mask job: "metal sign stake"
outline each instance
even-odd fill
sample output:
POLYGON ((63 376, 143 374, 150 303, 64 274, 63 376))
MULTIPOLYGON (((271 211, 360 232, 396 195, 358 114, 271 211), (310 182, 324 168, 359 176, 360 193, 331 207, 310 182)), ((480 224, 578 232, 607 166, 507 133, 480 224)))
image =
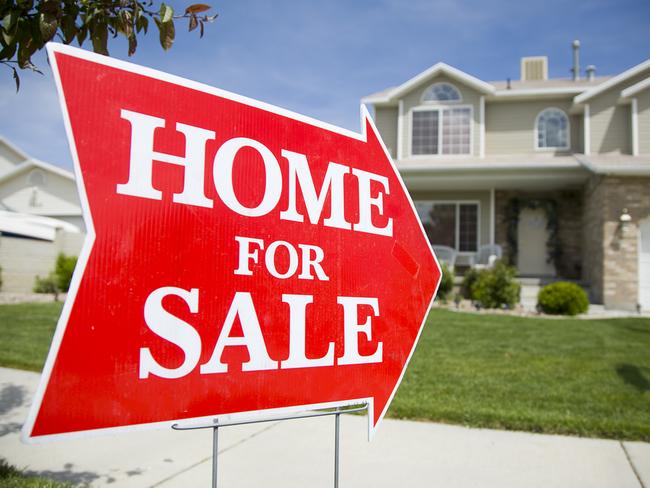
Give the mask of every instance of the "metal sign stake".
POLYGON ((258 423, 287 420, 334 415, 335 419, 334 474, 334 487, 339 488, 340 438, 340 414, 358 412, 368 409, 368 404, 359 406, 353 406, 350 408, 337 408, 333 410, 317 410, 298 413, 289 416, 262 418, 264 419, 247 420, 224 422, 219 422, 216 418, 208 424, 191 424, 185 425, 173 424, 171 429, 178 430, 193 430, 209 428, 213 428, 213 440, 212 477, 212 488, 217 488, 218 484, 217 478, 218 472, 218 431, 220 427, 258 423))
POLYGON ((212 471, 212 488, 217 488, 218 459, 218 433, 219 427, 218 422, 215 418, 213 430, 213 448, 212 471))

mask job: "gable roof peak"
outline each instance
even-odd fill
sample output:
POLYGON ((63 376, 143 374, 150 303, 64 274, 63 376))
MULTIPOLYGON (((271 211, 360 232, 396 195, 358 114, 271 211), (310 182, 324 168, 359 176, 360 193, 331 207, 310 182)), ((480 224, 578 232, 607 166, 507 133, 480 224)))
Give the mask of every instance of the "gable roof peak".
POLYGON ((392 102, 417 85, 441 73, 453 78, 462 83, 471 87, 484 94, 492 94, 496 91, 494 86, 486 82, 464 72, 443 62, 438 62, 429 68, 396 87, 376 95, 364 98, 364 103, 385 103, 392 102))

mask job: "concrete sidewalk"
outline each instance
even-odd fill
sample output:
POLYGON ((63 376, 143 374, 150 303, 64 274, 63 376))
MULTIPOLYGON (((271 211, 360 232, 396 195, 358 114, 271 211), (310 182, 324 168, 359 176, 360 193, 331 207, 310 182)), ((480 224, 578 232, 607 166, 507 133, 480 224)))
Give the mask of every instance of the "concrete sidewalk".
MULTIPOLYGON (((348 415, 341 418, 341 487, 393 487, 397 486, 456 487, 611 487, 650 488, 650 444, 476 429, 420 422, 385 420, 372 444, 366 441, 367 420, 363 417, 348 415)), ((157 431, 137 432, 36 445, 23 445, 19 439, 19 431, 38 382, 38 374, 0 368, 0 456, 28 472, 81 485, 101 486, 168 487, 209 486, 211 477, 211 431, 157 431)), ((333 454, 334 420, 329 417, 224 428, 220 430, 219 485, 225 488, 254 487, 331 487, 333 483, 333 454)))

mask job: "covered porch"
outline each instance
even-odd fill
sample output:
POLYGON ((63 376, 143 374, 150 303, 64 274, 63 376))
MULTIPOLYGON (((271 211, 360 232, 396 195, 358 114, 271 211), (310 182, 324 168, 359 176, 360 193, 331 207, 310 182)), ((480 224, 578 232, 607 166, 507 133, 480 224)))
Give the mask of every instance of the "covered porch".
POLYGON ((529 160, 509 158, 487 162, 444 161, 428 163, 400 161, 399 168, 414 201, 416 208, 432 246, 446 246, 456 251, 454 273, 460 276, 469 267, 483 246, 500 246, 504 258, 518 269, 520 278, 537 280, 536 284, 565 278, 589 286, 583 281, 583 213, 584 189, 590 173, 573 156, 559 157, 533 155, 529 160))

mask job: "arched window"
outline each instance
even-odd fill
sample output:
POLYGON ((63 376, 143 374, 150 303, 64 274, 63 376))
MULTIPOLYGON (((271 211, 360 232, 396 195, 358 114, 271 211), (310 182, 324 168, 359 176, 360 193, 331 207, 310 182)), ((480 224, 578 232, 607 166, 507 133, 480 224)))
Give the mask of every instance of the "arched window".
POLYGON ((539 113, 536 120, 536 148, 541 149, 549 148, 556 149, 569 149, 569 121, 567 116, 564 111, 556 108, 548 108, 539 113))
POLYGON ((457 88, 450 84, 445 82, 440 82, 431 86, 422 94, 422 102, 457 102, 461 101, 461 95, 457 88))

